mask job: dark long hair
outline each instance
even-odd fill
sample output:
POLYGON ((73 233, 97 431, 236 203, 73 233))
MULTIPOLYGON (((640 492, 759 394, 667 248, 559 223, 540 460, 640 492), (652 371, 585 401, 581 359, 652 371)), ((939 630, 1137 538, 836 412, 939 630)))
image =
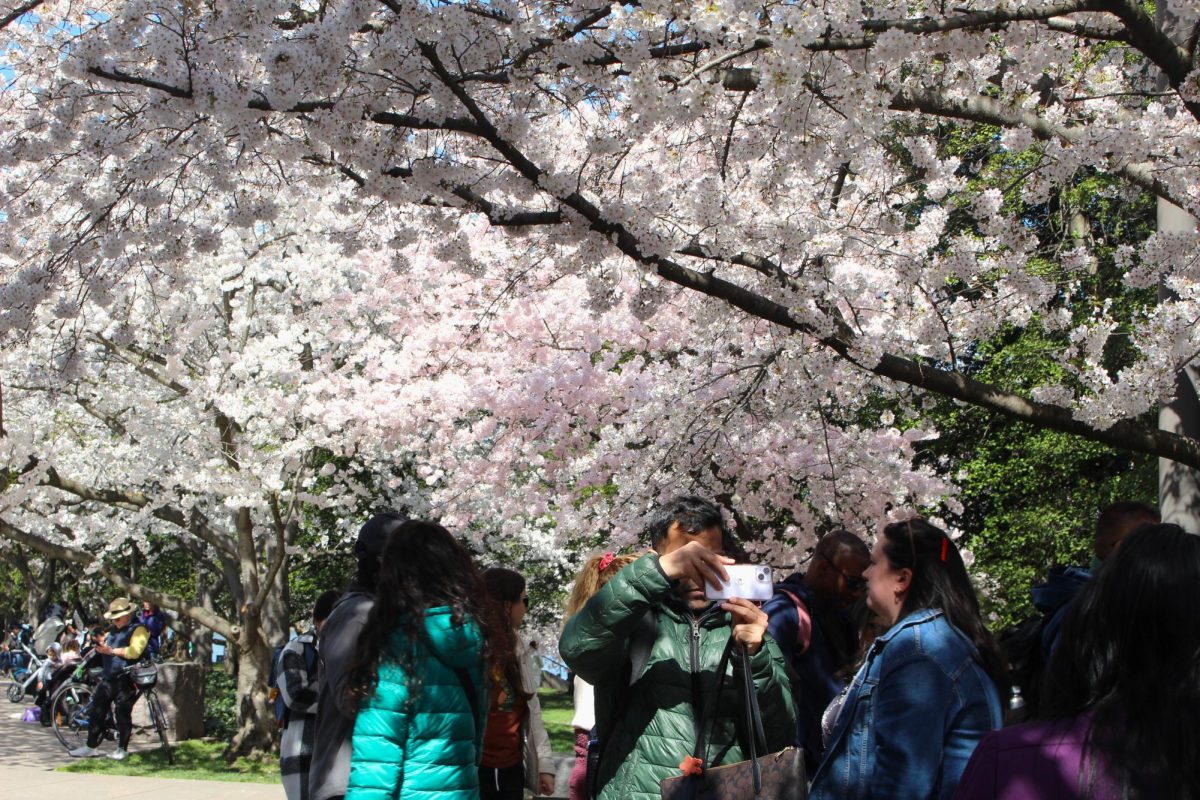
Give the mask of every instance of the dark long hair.
POLYGON ((529 699, 531 695, 524 691, 519 664, 516 653, 517 645, 516 641, 517 633, 510 624, 506 604, 519 603, 526 587, 525 578, 516 571, 501 567, 491 567, 483 571, 483 579, 493 618, 502 621, 501 630, 495 631, 492 665, 501 672, 511 686, 513 693, 529 699))
POLYGON ((1197 589, 1200 585, 1200 538, 1173 524, 1150 524, 1139 527, 1122 541, 1068 611, 1057 646, 1050 660, 1040 713, 1045 717, 1068 717, 1092 710, 1086 752, 1096 754, 1110 776, 1123 788, 1122 798, 1200 798, 1200 614, 1197 610, 1197 589))
POLYGON ((884 529, 884 551, 893 569, 909 569, 912 573, 911 584, 901 609, 902 616, 924 609, 936 609, 942 611, 948 622, 968 637, 977 649, 980 662, 1002 694, 1008 690, 1007 668, 998 645, 981 618, 978 599, 958 549, 944 531, 924 519, 915 519, 887 524, 884 529))
POLYGON ((487 607, 482 579, 468 551, 446 529, 432 522, 414 520, 405 522, 390 533, 380 558, 379 578, 375 601, 358 642, 355 660, 349 674, 348 691, 356 698, 371 696, 377 683, 379 663, 384 660, 397 661, 405 671, 410 699, 420 694, 421 677, 413 667, 414 643, 423 638, 426 612, 431 608, 449 605, 455 625, 473 623, 480 627, 486 641, 490 642, 495 625, 487 607), (392 636, 398 628, 405 633, 399 641, 392 636))

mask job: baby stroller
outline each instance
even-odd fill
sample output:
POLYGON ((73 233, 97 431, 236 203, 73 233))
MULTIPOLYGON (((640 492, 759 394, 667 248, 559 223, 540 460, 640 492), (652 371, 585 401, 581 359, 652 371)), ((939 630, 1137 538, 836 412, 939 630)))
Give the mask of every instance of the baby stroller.
POLYGON ((19 703, 27 695, 35 695, 37 679, 45 660, 38 657, 36 653, 26 644, 22 643, 22 650, 27 654, 29 661, 27 667, 13 673, 13 680, 7 688, 7 695, 9 700, 14 703, 19 703))

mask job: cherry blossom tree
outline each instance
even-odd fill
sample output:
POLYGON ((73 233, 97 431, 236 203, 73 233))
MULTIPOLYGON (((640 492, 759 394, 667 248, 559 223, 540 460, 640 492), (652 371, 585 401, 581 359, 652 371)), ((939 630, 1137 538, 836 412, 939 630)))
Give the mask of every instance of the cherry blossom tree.
MULTIPOLYGON (((927 392, 1111 445, 1200 468, 1200 441, 1144 422, 1147 412, 1176 394, 1176 377, 1198 350, 1195 231, 1160 233, 1115 254, 1127 287, 1165 286, 1170 296, 1131 321, 1105 311, 1080 319, 1065 304, 1097 261, 1087 228, 1062 251, 1047 254, 1002 189, 973 182, 987 159, 948 154, 944 132, 953 125, 990 133, 990 153, 1020 155, 1028 165, 1013 183, 1028 205, 1057 197, 1081 175, 1113 176, 1117 194, 1149 193, 1200 214, 1196 8, 1178 6, 1178 44, 1133 0, 982 0, 964 7, 885 0, 776 3, 403 2, 399 0, 202 2, 30 0, 0 13, 8 86, 0 95, 0 337, 9 353, 37 352, 31 377, 16 354, 4 373, 8 465, 7 527, 64 547, 62 526, 102 548, 110 533, 95 515, 82 524, 53 498, 81 487, 141 486, 138 502, 117 502, 131 536, 152 518, 188 530, 196 514, 178 498, 204 495, 206 524, 248 508, 251 532, 231 523, 242 583, 260 609, 281 569, 291 505, 307 500, 306 460, 317 446, 374 464, 411 457, 419 485, 391 487, 491 547, 509 541, 534 554, 610 533, 628 542, 646 505, 683 488, 720 495, 744 521, 783 520, 757 537, 768 550, 830 523, 873 522, 893 507, 952 500, 952 487, 911 464, 913 442, 932 434, 873 413, 872 397, 892 396, 905 416, 918 418, 927 392), (163 492, 122 476, 126 453, 92 461, 53 424, 83 374, 123 374, 165 394, 128 406, 168 415, 196 441, 186 461, 163 448, 138 468, 163 470, 163 492), (1026 392, 971 377, 975 345, 1008 327, 1036 324, 1060 339, 1061 380, 1026 392), (239 305, 277 294, 266 325, 212 311, 222 281, 235 280, 239 305), (1110 370, 1104 353, 1113 336, 1125 337, 1137 358, 1110 370), (188 355, 206 332, 224 327, 218 354, 188 355), (207 299, 159 317, 158 308, 185 301, 175 282, 207 299), (273 363, 241 373, 245 350, 273 363), (158 319, 154 336, 113 337, 158 319), (249 254, 269 239, 271 267, 249 254)), ((87 426, 113 448, 128 447, 105 419, 121 409, 107 406, 87 426)))
MULTIPOLYGON (((1131 418, 1172 394, 1175 371, 1191 357, 1191 235, 1162 235, 1125 254, 1132 284, 1162 281, 1178 293, 1131 332, 1146 357, 1121 375, 1106 374, 1095 357, 1113 328, 1103 317, 1075 326, 1046 307, 1090 261, 1085 243, 1061 260, 1068 274, 1056 282, 1026 271, 1030 242, 993 194, 964 194, 964 164, 939 157, 932 130, 943 119, 996 125, 998 147, 1036 152, 1023 192, 1044 197, 1079 171, 1102 170, 1195 212, 1196 36, 1175 45, 1139 4, 1125 0, 976 3, 970 9, 919 9, 906 2, 761 4, 413 3, 358 1, 343 3, 50 3, 16 7, 4 18, 13 80, 3 99, 8 248, 17 268, 6 289, 5 330, 26 328, 33 308, 63 285, 104 288, 118 278, 130 257, 177 260, 209 248, 213 230, 195 214, 219 205, 230 224, 251 226, 274 217, 286 191, 321 194, 355 222, 346 245, 402 240, 413 232, 390 214, 412 203, 483 216, 494 226, 536 238, 565 273, 586 275, 590 293, 602 300, 613 282, 612 260, 640 269, 650 291, 677 286, 706 296, 709 316, 750 315, 856 371, 940 393, 1042 424, 1197 466, 1196 442, 1140 425, 1131 418), (1044 325, 1071 327, 1071 385, 1043 387, 1033 398, 974 383, 954 368, 962 348, 1001 325, 1037 315, 1044 325), (941 241, 951 211, 972 215, 976 230, 941 241), (973 291, 947 291, 949 278, 973 291)), ((523 265, 488 265, 493 274, 518 277, 523 265)), ((1183 8, 1181 30, 1192 31, 1194 9, 1183 8)))
MULTIPOLYGON (((28 329, 0 359, 6 394, 6 490, 0 496, 0 534, 52 558, 84 568, 226 637, 238 649, 242 729, 234 751, 261 746, 271 721, 260 689, 272 646, 285 631, 287 560, 311 508, 340 515, 326 539, 351 532, 369 507, 433 514, 470 537, 482 558, 563 564, 566 545, 604 538, 634 544, 633 523, 650 501, 698 485, 748 516, 791 514, 792 527, 762 535, 758 547, 778 549, 831 518, 855 518, 865 527, 891 504, 935 501, 950 490, 929 471, 911 468, 912 444, 925 434, 835 424, 833 404, 843 413, 859 403, 852 381, 833 388, 827 405, 774 408, 789 378, 778 362, 791 341, 754 319, 714 319, 708 337, 681 348, 704 308, 691 293, 660 297, 641 315, 594 314, 578 302, 588 288, 503 236, 490 235, 481 220, 438 245, 425 240, 396 251, 343 253, 330 217, 303 202, 247 233, 224 232, 212 253, 178 267, 142 263, 122 276, 117 294, 43 304, 28 329), (233 615, 136 579, 123 568, 128 556, 169 535, 210 575, 221 576, 232 600, 233 615), (480 275, 480 264, 525 262, 528 274, 520 287, 480 275)), ((632 272, 613 294, 622 303, 646 302, 640 276, 632 272)))
MULTIPOLYGON (((313 422, 310 387, 324 379, 313 368, 360 353, 360 339, 337 343, 308 331, 322 304, 350 291, 365 273, 354 260, 320 274, 306 267, 325 264, 318 243, 302 259, 288 240, 260 234, 226 238, 212 258, 189 271, 166 266, 124 277, 120 293, 102 302, 94 294, 64 317, 61 304, 43 309, 28 335, 0 354, 0 372, 6 387, 6 435, 0 441, 6 468, 0 502, 0 533, 18 546, 105 578, 118 588, 223 636, 238 655, 239 731, 231 751, 246 752, 268 743, 275 723, 263 688, 273 646, 286 638, 289 619, 286 591, 288 559, 310 508, 357 517, 366 489, 354 479, 363 464, 332 431, 313 422), (167 591, 130 571, 131 555, 153 553, 163 537, 192 558, 199 583, 217 582, 229 600, 221 605, 167 591)), ((409 509, 400 483, 372 487, 373 502, 409 509)), ((371 470, 385 477, 390 472, 382 465, 371 470)))

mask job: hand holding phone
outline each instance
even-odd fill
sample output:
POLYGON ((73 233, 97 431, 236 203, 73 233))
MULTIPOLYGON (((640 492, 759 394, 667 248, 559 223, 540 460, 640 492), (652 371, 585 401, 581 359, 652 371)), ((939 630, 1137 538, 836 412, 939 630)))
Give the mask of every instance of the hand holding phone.
POLYGON ((773 596, 773 578, 771 566, 766 565, 744 564, 733 564, 724 567, 729 578, 719 584, 705 583, 705 597, 711 600, 726 600, 732 598, 738 598, 755 601, 767 601, 773 596))

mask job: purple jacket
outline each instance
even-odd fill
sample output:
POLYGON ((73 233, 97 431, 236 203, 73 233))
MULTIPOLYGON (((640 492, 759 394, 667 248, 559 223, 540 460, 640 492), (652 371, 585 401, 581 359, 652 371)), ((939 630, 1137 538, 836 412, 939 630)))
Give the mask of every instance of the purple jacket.
POLYGON ((1083 749, 1091 716, 1086 713, 1073 718, 1028 723, 991 732, 982 739, 967 765, 953 800, 1026 800, 1087 798, 1091 800, 1116 800, 1121 795, 1102 767, 1083 764, 1083 749), (1092 786, 1091 794, 1086 790, 1090 781, 1092 786))

